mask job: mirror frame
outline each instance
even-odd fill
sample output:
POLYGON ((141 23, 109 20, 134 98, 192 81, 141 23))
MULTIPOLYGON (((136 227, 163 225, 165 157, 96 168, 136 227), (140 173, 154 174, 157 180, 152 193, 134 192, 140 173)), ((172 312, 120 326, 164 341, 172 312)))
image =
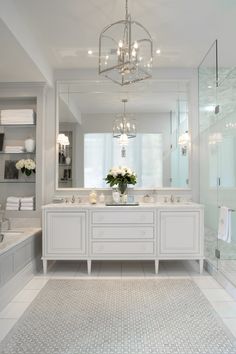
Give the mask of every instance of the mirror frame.
MULTIPOLYGON (((60 92, 59 88, 62 84, 64 85, 80 83, 105 83, 108 81, 102 80, 95 80, 87 79, 89 80, 81 79, 83 80, 78 79, 70 80, 56 80, 55 83, 55 135, 54 139, 55 145, 55 181, 54 188, 56 193, 65 191, 66 192, 91 191, 91 189, 102 192, 105 192, 111 190, 111 187, 103 188, 74 187, 68 188, 58 188, 58 154, 59 152, 58 147, 57 138, 59 131, 59 96, 60 92)), ((131 187, 135 191, 185 191, 192 191, 192 157, 193 153, 192 134, 192 119, 190 119, 190 108, 189 110, 188 121, 189 133, 191 138, 189 147, 188 158, 188 169, 189 183, 187 188, 169 187, 165 187, 140 188, 131 187)), ((169 82, 171 81, 188 82, 191 86, 191 78, 173 78, 172 80, 170 78, 166 79, 151 79, 152 82, 169 82)), ((191 102, 189 92, 187 92, 188 96, 189 107, 191 102)), ((98 93, 107 93, 102 90, 98 93)), ((96 91, 92 92, 96 94, 96 91)))

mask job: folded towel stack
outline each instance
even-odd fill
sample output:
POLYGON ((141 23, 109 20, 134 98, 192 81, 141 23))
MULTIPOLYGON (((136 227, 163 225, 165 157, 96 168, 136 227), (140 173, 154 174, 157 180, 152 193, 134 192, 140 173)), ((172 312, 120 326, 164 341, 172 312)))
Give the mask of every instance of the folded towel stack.
POLYGON ((6 205, 6 210, 19 210, 20 204, 20 198, 11 196, 7 198, 6 205))
POLYGON ((24 146, 5 146, 5 153, 21 153, 25 151, 24 146))
POLYGON ((1 124, 7 124, 5 125, 16 124, 34 124, 35 122, 35 113, 33 109, 10 109, 6 110, 1 110, 1 124))
POLYGON ((21 199, 20 210, 24 211, 28 211, 36 209, 35 208, 35 200, 34 196, 30 197, 22 197, 21 199))

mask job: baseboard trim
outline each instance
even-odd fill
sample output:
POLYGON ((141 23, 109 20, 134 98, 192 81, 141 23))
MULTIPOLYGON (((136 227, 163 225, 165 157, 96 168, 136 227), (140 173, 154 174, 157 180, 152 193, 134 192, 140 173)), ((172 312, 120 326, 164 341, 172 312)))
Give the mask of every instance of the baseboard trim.
POLYGON ((0 311, 16 296, 18 292, 22 290, 24 286, 28 283, 39 270, 42 266, 41 263, 40 256, 34 259, 29 263, 12 278, 5 284, 0 288, 0 311))

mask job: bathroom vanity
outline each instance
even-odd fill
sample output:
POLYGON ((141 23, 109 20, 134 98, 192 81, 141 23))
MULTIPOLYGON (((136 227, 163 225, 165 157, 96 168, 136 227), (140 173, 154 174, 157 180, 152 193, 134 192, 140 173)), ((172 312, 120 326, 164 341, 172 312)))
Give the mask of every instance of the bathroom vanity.
POLYGON ((203 268, 204 252, 204 232, 203 228, 204 222, 203 206, 195 203, 144 204, 137 206, 114 206, 72 204, 51 204, 43 206, 43 263, 44 273, 47 273, 47 260, 86 260, 89 274, 91 273, 91 260, 153 260, 155 264, 155 271, 157 275, 160 260, 199 260, 200 274, 203 268))

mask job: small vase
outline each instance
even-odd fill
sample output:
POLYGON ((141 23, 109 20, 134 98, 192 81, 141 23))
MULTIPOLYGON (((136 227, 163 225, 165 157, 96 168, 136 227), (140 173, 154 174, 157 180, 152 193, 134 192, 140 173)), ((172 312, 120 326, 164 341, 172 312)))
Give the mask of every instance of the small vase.
POLYGON ((71 159, 68 155, 65 160, 67 165, 70 165, 71 161, 71 159))
POLYGON ((121 194, 126 194, 127 187, 127 183, 119 183, 118 186, 120 193, 121 194))
POLYGON ((120 183, 118 186, 120 194, 120 203, 124 203, 123 204, 127 203, 127 183, 120 183))
POLYGON ((30 153, 34 152, 35 148, 35 140, 32 138, 27 138, 24 143, 26 152, 30 152, 30 153))

